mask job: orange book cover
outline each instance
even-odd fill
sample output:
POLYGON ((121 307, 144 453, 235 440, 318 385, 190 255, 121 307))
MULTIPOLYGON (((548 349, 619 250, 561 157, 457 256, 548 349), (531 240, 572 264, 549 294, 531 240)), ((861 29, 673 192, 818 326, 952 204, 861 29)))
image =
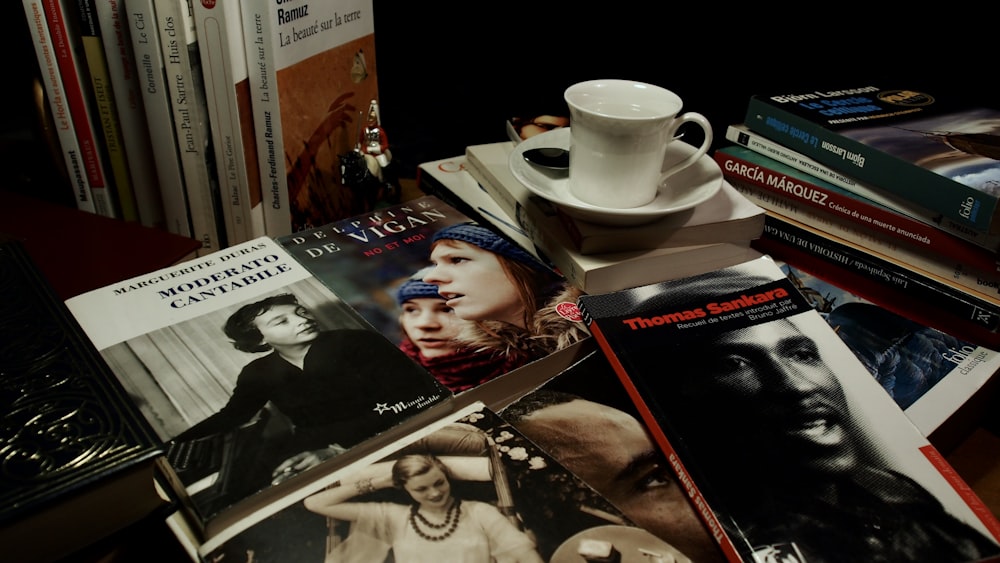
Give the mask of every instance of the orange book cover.
POLYGON ((264 0, 252 0, 243 5, 244 30, 267 231, 268 236, 281 236, 368 211, 362 194, 343 184, 339 156, 353 151, 359 144, 362 125, 370 103, 378 97, 375 57, 374 24, 371 0, 355 0, 326 4, 298 0, 277 4, 264 0))

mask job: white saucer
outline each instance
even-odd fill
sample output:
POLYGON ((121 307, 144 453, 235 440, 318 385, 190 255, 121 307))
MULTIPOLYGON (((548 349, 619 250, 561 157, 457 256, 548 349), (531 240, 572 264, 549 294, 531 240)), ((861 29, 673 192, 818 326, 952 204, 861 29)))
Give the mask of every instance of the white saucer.
MULTIPOLYGON (((559 206, 570 216, 594 223, 619 226, 632 226, 650 222, 670 214, 689 209, 711 198, 722 187, 723 179, 722 171, 713 159, 706 154, 694 164, 670 177, 668 181, 674 191, 669 197, 662 189, 653 201, 641 207, 623 209, 605 208, 592 205, 580 200, 570 192, 568 184, 568 172, 549 171, 530 164, 522 157, 525 150, 542 147, 570 148, 570 127, 564 127, 536 135, 516 144, 509 156, 508 166, 514 177, 536 195, 550 201, 559 206)), ((675 141, 669 145, 664 163, 672 163, 680 160, 695 151, 695 147, 683 141, 675 141)))

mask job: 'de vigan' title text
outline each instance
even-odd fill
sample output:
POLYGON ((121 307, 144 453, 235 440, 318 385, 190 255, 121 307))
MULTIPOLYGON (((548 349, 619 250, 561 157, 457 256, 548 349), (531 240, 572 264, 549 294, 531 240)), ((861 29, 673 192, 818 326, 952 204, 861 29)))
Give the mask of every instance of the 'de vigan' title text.
POLYGON ((351 247, 356 247, 358 242, 365 245, 364 255, 372 256, 397 249, 404 245, 426 240, 427 234, 416 232, 406 236, 409 231, 448 219, 447 212, 426 201, 414 201, 403 205, 376 211, 365 217, 341 221, 290 237, 290 246, 306 245, 302 251, 308 258, 318 258, 324 255, 342 251, 345 247, 345 242, 349 242, 351 247))

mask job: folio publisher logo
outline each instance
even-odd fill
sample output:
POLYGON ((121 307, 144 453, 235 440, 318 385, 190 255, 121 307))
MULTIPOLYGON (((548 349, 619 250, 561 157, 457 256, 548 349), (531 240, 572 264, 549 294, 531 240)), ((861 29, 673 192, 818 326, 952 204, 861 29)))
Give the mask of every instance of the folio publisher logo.
POLYGON ((891 90, 878 93, 878 99, 883 102, 894 105, 909 107, 921 107, 930 105, 934 103, 934 98, 928 94, 920 92, 907 90, 891 90))
POLYGON ((217 2, 216 0, 201 0, 202 5, 207 9, 213 9, 215 6, 217 2))

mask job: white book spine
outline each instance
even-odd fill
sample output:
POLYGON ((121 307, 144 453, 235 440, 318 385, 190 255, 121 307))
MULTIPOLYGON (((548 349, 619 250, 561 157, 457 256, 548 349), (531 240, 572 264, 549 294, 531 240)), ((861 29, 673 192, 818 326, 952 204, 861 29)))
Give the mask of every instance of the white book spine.
POLYGON ((129 33, 129 26, 120 0, 96 0, 95 5, 112 89, 121 127, 122 140, 127 148, 127 162, 132 184, 138 216, 143 225, 160 228, 165 226, 164 212, 150 139, 148 126, 138 79, 136 62, 129 33))
POLYGON ((241 13, 238 0, 220 0, 212 4, 193 2, 196 33, 200 50, 209 121, 217 167, 223 211, 226 217, 230 245, 251 238, 251 189, 244 149, 235 85, 238 80, 246 77, 246 62, 243 44, 241 13))
POLYGON ((286 170, 281 132, 281 119, 278 98, 275 52, 276 31, 271 19, 273 1, 265 0, 244 0, 242 15, 244 23, 244 41, 250 86, 264 214, 264 220, 268 235, 274 237, 290 234, 292 230, 286 170))
POLYGON ((167 87, 163 55, 156 23, 156 15, 152 0, 126 0, 125 9, 130 27, 129 37, 132 44, 138 81, 141 85, 139 91, 143 98, 143 108, 145 113, 149 138, 155 161, 155 168, 165 217, 166 229, 170 232, 188 237, 192 236, 184 177, 178 151, 178 145, 170 97, 167 87))
POLYGON ((187 3, 183 0, 153 0, 166 70, 168 90, 170 94, 180 156, 185 179, 193 237, 202 243, 201 253, 210 253, 221 249, 223 245, 217 220, 216 185, 215 169, 209 154, 209 135, 204 117, 203 92, 199 92, 201 79, 195 76, 195 70, 191 58, 196 55, 197 44, 187 3))
POLYGON ((77 207, 81 210, 96 213, 90 186, 81 160, 82 156, 67 101, 65 97, 63 82, 54 56, 41 0, 23 0, 27 22, 39 63, 42 82, 54 121, 54 126, 64 159, 77 207))

